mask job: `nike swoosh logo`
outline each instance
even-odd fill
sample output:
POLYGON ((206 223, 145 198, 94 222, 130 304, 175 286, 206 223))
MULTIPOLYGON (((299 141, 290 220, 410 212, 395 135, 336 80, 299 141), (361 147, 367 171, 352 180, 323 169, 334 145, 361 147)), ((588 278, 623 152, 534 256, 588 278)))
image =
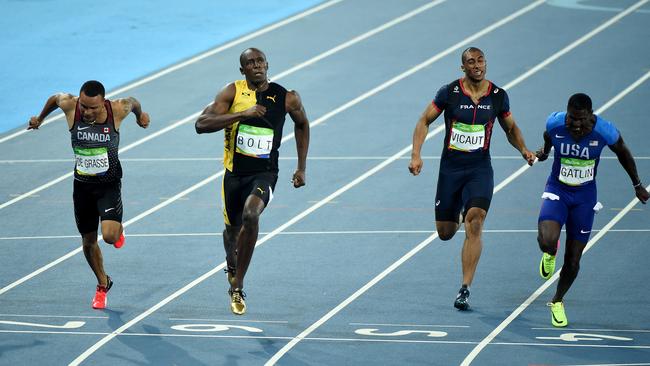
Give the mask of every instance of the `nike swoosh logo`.
POLYGON ((543 263, 539 266, 541 267, 540 269, 543 277, 546 277, 550 274, 544 270, 544 266, 543 263))
POLYGON ((565 321, 560 321, 556 318, 554 314, 552 313, 553 320, 557 323, 559 324, 563 324, 564 322, 565 321))
POLYGON ((586 234, 591 232, 589 231, 588 231, 580 230, 581 235, 582 234, 586 234))
POLYGON ((85 126, 87 127, 79 127, 78 130, 84 130, 90 128, 90 126, 85 126))
POLYGON ((555 138, 556 138, 560 139, 566 137, 562 135, 557 135, 556 133, 555 138))
POLYGON ((116 208, 107 208, 109 209, 105 209, 105 213, 115 209, 116 208))

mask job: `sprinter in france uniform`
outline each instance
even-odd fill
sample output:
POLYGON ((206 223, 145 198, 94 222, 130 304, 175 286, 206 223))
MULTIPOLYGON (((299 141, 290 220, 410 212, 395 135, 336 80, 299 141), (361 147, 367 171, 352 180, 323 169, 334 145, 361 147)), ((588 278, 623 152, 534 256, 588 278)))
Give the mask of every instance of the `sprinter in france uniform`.
POLYGON ((107 300, 106 295, 113 282, 104 270, 102 255, 97 242, 98 226, 101 220, 101 229, 103 240, 119 249, 124 243, 122 221, 123 207, 121 197, 121 186, 122 170, 118 156, 119 130, 122 121, 130 112, 134 113, 140 126, 146 128, 149 123, 149 115, 141 111, 140 103, 134 98, 119 99, 115 101, 105 100, 105 88, 100 82, 92 80, 82 84, 79 97, 68 94, 55 94, 48 99, 40 115, 31 118, 28 129, 38 129, 45 117, 58 108, 62 109, 65 114, 71 136, 71 142, 75 158, 73 196, 75 220, 82 240, 84 254, 97 279, 98 283, 92 303, 92 308, 101 309, 106 308, 107 300))
POLYGON ((488 212, 494 188, 493 173, 489 150, 494 123, 497 118, 504 118, 511 115, 507 92, 490 82, 487 91, 476 104, 464 90, 459 79, 439 89, 432 104, 441 114, 444 110, 445 132, 435 202, 436 221, 458 221, 461 209, 465 214, 470 207, 478 207, 488 212))
POLYGON ((564 327, 568 325, 562 300, 564 296, 577 276, 581 255, 590 237, 595 213, 602 207, 597 199, 596 178, 602 150, 607 146, 616 154, 620 162, 630 177, 637 197, 644 203, 648 198, 648 193, 639 179, 633 157, 615 126, 610 122, 593 114, 591 100, 586 94, 579 93, 574 95, 569 99, 567 111, 552 113, 547 120, 544 136, 544 146, 536 153, 540 162, 546 160, 553 146, 554 158, 551 172, 542 196, 542 204, 538 220, 538 243, 543 253, 539 268, 541 277, 548 280, 553 275, 558 241, 562 226, 566 227, 566 245, 564 263, 555 295, 550 303, 552 324, 557 327, 564 327))
POLYGON ((418 175, 422 168, 421 149, 427 134, 429 125, 444 111, 445 135, 435 200, 436 229, 441 240, 450 240, 460 227, 459 214, 464 217, 466 233, 461 255, 463 279, 462 284, 454 303, 455 307, 460 310, 468 310, 469 287, 473 279, 482 249, 482 227, 490 205, 494 188, 492 167, 489 152, 494 125, 497 120, 505 132, 511 145, 517 149, 528 163, 532 165, 535 155, 526 148, 522 134, 510 112, 509 100, 506 92, 485 78, 486 64, 483 52, 479 48, 471 47, 463 52, 461 58, 464 77, 440 88, 431 104, 427 107, 417 123, 413 136, 413 149, 409 169, 412 174, 418 175))
POLYGON ((289 114, 294 123, 298 162, 292 181, 295 189, 305 185, 305 172, 309 138, 309 123, 299 96, 295 91, 288 91, 278 84, 269 82, 267 78, 268 63, 263 52, 254 48, 248 48, 240 56, 240 71, 246 78, 229 84, 217 95, 213 104, 206 108, 195 124, 197 133, 209 133, 224 130, 224 162, 225 172, 222 184, 222 203, 225 226, 223 240, 226 256, 231 312, 240 315, 246 313, 245 295, 243 291, 244 279, 253 253, 259 230, 259 217, 272 198, 278 175, 278 158, 285 116, 289 114))

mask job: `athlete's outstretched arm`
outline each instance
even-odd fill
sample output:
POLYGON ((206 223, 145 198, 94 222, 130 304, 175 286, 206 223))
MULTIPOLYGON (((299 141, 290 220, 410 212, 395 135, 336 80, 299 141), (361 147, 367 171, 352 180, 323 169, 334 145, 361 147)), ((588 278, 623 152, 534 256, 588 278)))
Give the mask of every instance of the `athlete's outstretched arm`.
POLYGON ((198 134, 216 132, 238 121, 248 119, 254 117, 262 117, 266 112, 266 108, 260 105, 256 105, 244 111, 236 113, 228 113, 231 105, 235 98, 236 88, 234 83, 230 83, 221 90, 215 98, 214 102, 205 108, 201 115, 197 119, 195 123, 195 129, 198 134))
POLYGON ((119 99, 114 102, 114 109, 115 125, 118 130, 121 124, 121 123, 130 113, 134 114, 136 118, 136 122, 140 127, 145 128, 149 127, 150 122, 150 118, 148 113, 142 111, 141 104, 136 98, 132 97, 126 97, 128 98, 119 99))
POLYGON ((499 118, 499 122, 505 133, 510 144, 514 147, 521 153, 522 157, 526 160, 528 164, 532 166, 535 160, 535 154, 528 150, 525 144, 523 136, 514 119, 511 113, 507 116, 499 118))
POLYGON ((545 131, 543 135, 544 143, 544 144, 535 154, 538 160, 538 161, 542 162, 544 161, 548 158, 550 151, 552 147, 552 142, 550 137, 547 131, 545 131))
POLYGON ((68 127, 71 128, 74 121, 74 111, 76 103, 76 99, 73 95, 65 93, 57 93, 48 98, 41 112, 38 116, 32 116, 29 121, 27 129, 38 129, 48 115, 58 108, 61 108, 65 114, 68 121, 68 127))
POLYGON ((433 103, 429 103, 416 124, 413 134, 412 149, 411 158, 408 169, 414 175, 418 175, 421 171, 423 164, 421 157, 421 149, 426 137, 428 133, 429 125, 438 118, 442 111, 439 110, 433 103))
POLYGON ((297 168, 293 175, 292 182, 295 188, 296 188, 306 185, 306 178, 305 174, 306 166, 306 160, 308 151, 310 136, 310 128, 308 119, 299 95, 297 92, 292 90, 287 92, 285 103, 286 109, 294 123, 294 132, 295 136, 298 160, 297 168))
POLYGON ((609 147, 617 156, 620 163, 631 179, 635 192, 636 197, 644 204, 649 200, 650 195, 643 185, 638 175, 634 158, 620 135, 618 141, 609 147))

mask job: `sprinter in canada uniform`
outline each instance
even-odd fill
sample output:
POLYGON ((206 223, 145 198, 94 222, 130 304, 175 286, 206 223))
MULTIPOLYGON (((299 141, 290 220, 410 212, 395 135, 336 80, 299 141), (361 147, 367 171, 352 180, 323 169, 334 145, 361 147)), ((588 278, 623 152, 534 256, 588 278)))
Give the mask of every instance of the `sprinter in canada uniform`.
POLYGON ((497 118, 511 145, 516 148, 531 166, 536 156, 526 148, 522 134, 510 112, 509 101, 506 92, 485 78, 486 64, 484 54, 479 48, 471 47, 463 52, 461 58, 464 77, 440 88, 433 101, 427 107, 417 123, 414 131, 412 155, 409 167, 410 172, 414 175, 418 175, 422 168, 421 149, 427 135, 429 126, 444 111, 445 129, 445 137, 439 173, 435 203, 436 229, 441 240, 450 240, 459 228, 461 211, 464 218, 466 234, 462 250, 462 284, 454 303, 455 307, 460 310, 468 310, 469 285, 471 285, 482 250, 482 227, 490 205, 494 187, 492 166, 489 151, 494 123, 497 118))
POLYGON ((248 48, 240 55, 240 71, 246 78, 228 84, 217 95, 213 104, 207 107, 195 123, 197 133, 209 133, 224 130, 224 154, 223 163, 226 170, 222 182, 222 201, 225 226, 223 239, 226 256, 231 310, 234 314, 243 315, 246 310, 243 288, 244 280, 258 236, 259 226, 259 217, 272 198, 278 175, 278 157, 285 117, 288 112, 294 124, 298 162, 292 181, 295 189, 305 185, 306 160, 309 142, 309 122, 297 92, 287 90, 278 84, 269 82, 267 78, 268 64, 263 52, 255 48, 248 48))
POLYGON ((83 84, 78 97, 63 93, 53 95, 47 101, 39 116, 30 117, 28 129, 38 129, 45 117, 58 108, 62 109, 66 117, 75 158, 73 194, 74 210, 77 227, 81 235, 84 254, 86 259, 97 279, 98 283, 92 303, 92 308, 101 309, 106 307, 107 301, 106 294, 114 283, 104 270, 102 254, 97 242, 98 224, 101 219, 101 233, 104 241, 119 248, 124 244, 122 221, 122 213, 121 186, 122 170, 118 156, 119 134, 120 125, 129 113, 133 112, 141 128, 147 128, 149 124, 149 115, 142 111, 140 104, 136 99, 131 97, 114 101, 106 100, 104 87, 100 82, 92 80, 83 84))
POLYGON ((568 324, 564 309, 563 298, 578 274, 581 256, 589 240, 595 214, 602 206, 597 200, 596 178, 601 152, 607 145, 617 156, 619 161, 631 179, 636 197, 644 204, 650 196, 638 177, 634 159, 618 130, 611 122, 593 114, 591 98, 585 94, 579 93, 570 97, 566 112, 556 112, 551 114, 547 120, 544 135, 544 146, 535 153, 540 161, 546 160, 553 146, 554 158, 551 172, 542 197, 542 204, 538 220, 538 244, 543 253, 539 268, 540 276, 545 279, 551 278, 554 272, 558 241, 562 227, 566 224, 566 241, 564 261, 556 291, 550 303, 552 325, 565 328, 568 324))

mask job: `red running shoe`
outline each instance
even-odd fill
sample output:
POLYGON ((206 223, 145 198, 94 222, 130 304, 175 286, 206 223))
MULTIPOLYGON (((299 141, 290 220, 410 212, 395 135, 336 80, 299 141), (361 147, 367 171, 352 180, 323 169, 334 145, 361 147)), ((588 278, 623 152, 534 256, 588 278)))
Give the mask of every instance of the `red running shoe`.
POLYGON ((119 249, 120 248, 124 245, 125 241, 124 230, 123 230, 122 234, 121 234, 119 239, 113 244, 115 248, 119 249))
POLYGON ((106 308, 107 302, 107 293, 113 285, 113 282, 109 276, 107 276, 107 284, 105 287, 97 284, 96 292, 94 297, 92 301, 92 307, 95 309, 102 309, 106 308))

